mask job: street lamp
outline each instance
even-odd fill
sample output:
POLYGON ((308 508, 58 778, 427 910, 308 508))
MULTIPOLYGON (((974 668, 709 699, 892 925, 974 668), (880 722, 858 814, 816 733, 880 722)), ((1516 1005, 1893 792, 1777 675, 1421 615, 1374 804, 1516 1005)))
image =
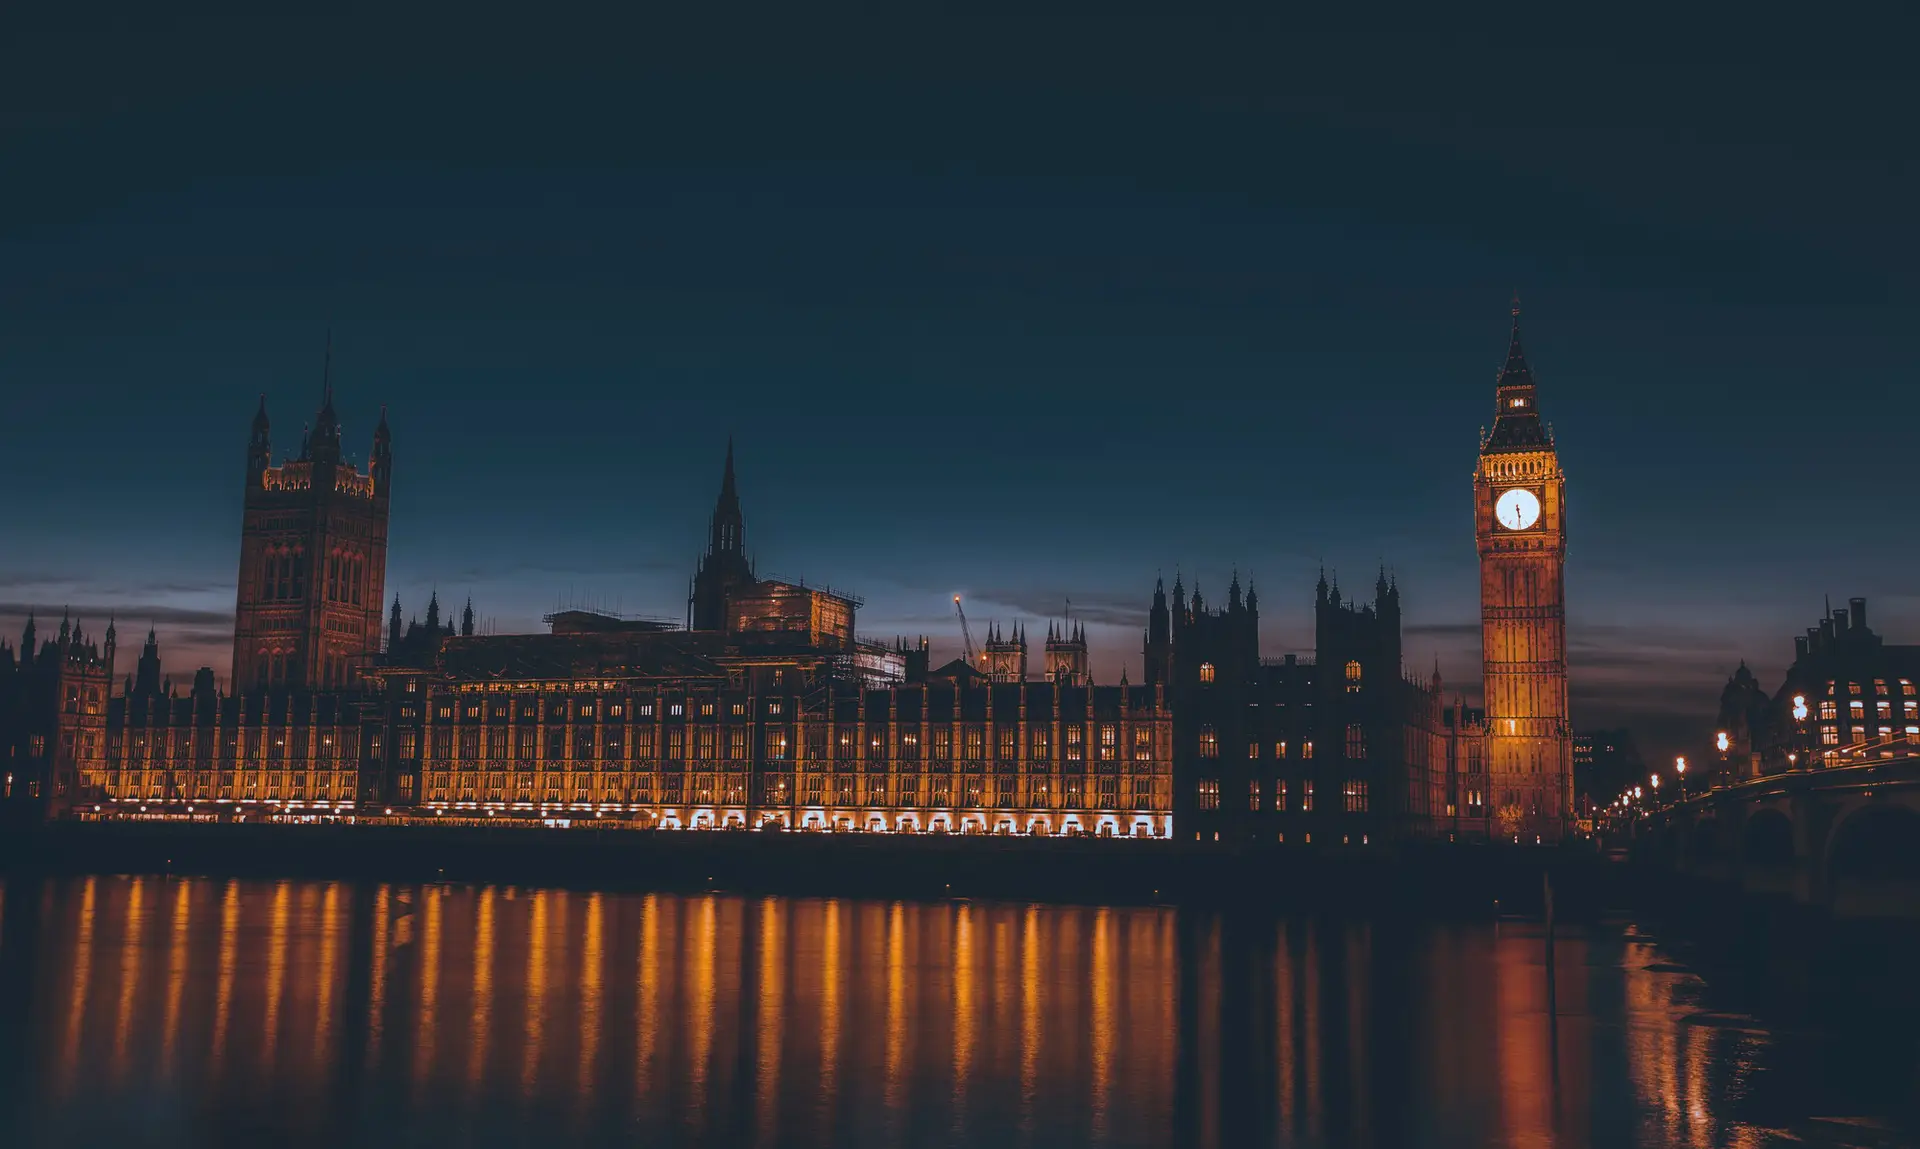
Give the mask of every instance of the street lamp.
MULTIPOLYGON (((1794 738, 1795 750, 1788 755, 1789 766, 1795 765, 1798 757, 1797 751, 1799 746, 1806 745, 1807 734, 1806 725, 1809 713, 1805 694, 1797 694, 1793 697, 1792 714, 1795 721, 1794 738)), ((1811 761, 1811 749, 1808 755, 1811 761)))

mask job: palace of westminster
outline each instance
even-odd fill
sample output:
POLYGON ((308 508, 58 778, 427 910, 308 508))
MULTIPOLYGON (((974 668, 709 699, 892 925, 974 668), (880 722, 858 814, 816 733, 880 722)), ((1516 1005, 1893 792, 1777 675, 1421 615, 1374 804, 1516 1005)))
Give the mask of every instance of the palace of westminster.
POLYGON ((1034 667, 1025 626, 992 630, 978 654, 932 667, 927 640, 870 643, 856 636, 857 598, 757 575, 745 552, 745 522, 730 444, 705 552, 693 577, 685 627, 576 609, 548 616, 549 633, 476 635, 470 602, 457 621, 434 599, 421 620, 404 626, 398 599, 383 610, 393 450, 384 411, 364 471, 345 459, 331 388, 297 457, 274 464, 264 399, 248 438, 231 690, 202 668, 187 688, 163 676, 156 633, 123 678, 113 624, 97 637, 66 618, 48 635, 30 618, 17 648, 0 640, 0 810, 13 816, 283 821, 353 818, 438 823, 501 820, 662 828, 1117 836, 1206 842, 1359 845, 1408 837, 1556 841, 1573 825, 1572 756, 1566 669, 1563 478, 1520 344, 1517 306, 1510 348, 1496 385, 1496 418, 1481 439, 1472 497, 1482 585, 1484 711, 1447 699, 1437 669, 1424 681, 1403 669, 1399 586, 1383 574, 1364 603, 1322 577, 1314 596, 1315 656, 1261 657, 1258 594, 1235 578, 1220 605, 1180 581, 1152 589, 1140 682, 1094 683, 1084 628, 1051 624, 1034 667))

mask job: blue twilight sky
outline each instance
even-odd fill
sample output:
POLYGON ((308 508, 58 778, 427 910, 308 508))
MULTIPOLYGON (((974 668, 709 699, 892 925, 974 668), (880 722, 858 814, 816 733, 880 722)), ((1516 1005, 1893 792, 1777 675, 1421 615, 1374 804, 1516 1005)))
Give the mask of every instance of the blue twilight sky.
POLYGON ((128 646, 155 620, 170 670, 226 666, 247 421, 264 391, 281 453, 317 407, 326 330, 349 448, 364 458, 381 404, 388 407, 397 456, 389 583, 412 614, 434 588, 509 632, 565 601, 679 617, 730 433, 759 567, 859 592, 865 635, 930 634, 942 656, 958 649, 951 594, 982 624, 1075 613, 1089 622, 1101 676, 1133 668, 1156 573, 1221 596, 1235 568, 1261 590, 1268 653, 1311 648, 1311 585, 1322 562, 1354 591, 1390 565, 1406 595, 1408 663, 1477 694, 1478 612, 1469 478, 1517 288, 1530 356, 1570 479, 1570 626, 1577 725, 1630 724, 1661 751, 1706 728, 1723 678, 1743 656, 1774 681, 1825 594, 1870 596, 1875 625, 1895 641, 1920 633, 1909 461, 1917 428, 1913 104, 1890 5, 1834 21, 1662 12, 1657 23, 1509 8, 1494 18, 1123 4, 1041 13, 958 6, 690 7, 619 17, 517 7, 148 10, 58 6, 8 14, 0 109, 0 628, 15 634, 25 610, 118 613, 128 646))

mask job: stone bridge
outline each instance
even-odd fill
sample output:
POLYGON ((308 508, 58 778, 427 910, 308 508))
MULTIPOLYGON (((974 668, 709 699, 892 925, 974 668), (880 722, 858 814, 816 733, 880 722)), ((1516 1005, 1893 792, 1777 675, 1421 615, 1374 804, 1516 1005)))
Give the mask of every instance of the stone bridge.
POLYGON ((1716 788, 1649 814, 1630 826, 1632 857, 1702 880, 1760 896, 1786 898, 1841 918, 1900 918, 1920 921, 1920 756, 1903 747, 1899 756, 1770 775, 1716 788))

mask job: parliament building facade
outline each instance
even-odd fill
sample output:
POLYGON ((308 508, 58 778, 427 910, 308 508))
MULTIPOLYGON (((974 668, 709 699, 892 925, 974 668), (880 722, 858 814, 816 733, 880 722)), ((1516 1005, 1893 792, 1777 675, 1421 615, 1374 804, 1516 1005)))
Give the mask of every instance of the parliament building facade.
POLYGON ((0 642, 0 804, 17 816, 278 820, 351 819, 622 824, 645 828, 1108 836, 1201 842, 1363 846, 1409 837, 1546 840, 1561 834, 1570 793, 1560 572, 1565 537, 1553 443, 1540 424, 1515 335, 1476 480, 1489 700, 1484 715, 1446 699, 1439 675, 1412 677, 1402 665, 1400 587, 1382 571, 1364 604, 1323 575, 1314 595, 1314 655, 1261 656, 1258 592, 1234 579, 1218 608, 1182 582, 1153 588, 1139 682, 1095 683, 1083 626, 1056 622, 1030 675, 1025 624, 994 631, 978 656, 932 667, 927 639, 867 642, 854 629, 860 600, 824 588, 759 577, 749 557, 731 442, 703 556, 690 584, 686 626, 575 609, 548 616, 548 634, 475 635, 471 602, 457 624, 436 599, 408 626, 396 598, 382 625, 393 444, 383 411, 364 472, 344 460, 331 388, 297 456, 275 465, 263 400, 248 445, 231 687, 203 668, 182 688, 161 673, 158 637, 150 631, 136 670, 117 680, 112 623, 101 645, 70 622, 44 641, 30 619, 18 651, 0 642), (1533 517, 1510 511, 1518 488, 1537 501, 1533 517))

